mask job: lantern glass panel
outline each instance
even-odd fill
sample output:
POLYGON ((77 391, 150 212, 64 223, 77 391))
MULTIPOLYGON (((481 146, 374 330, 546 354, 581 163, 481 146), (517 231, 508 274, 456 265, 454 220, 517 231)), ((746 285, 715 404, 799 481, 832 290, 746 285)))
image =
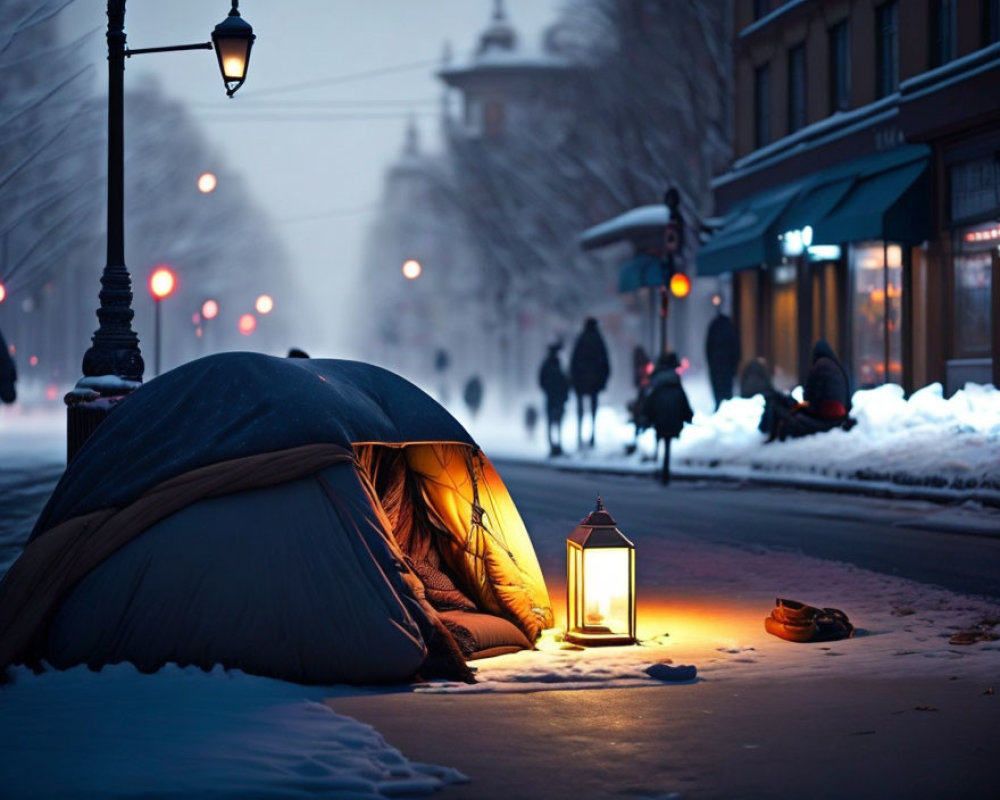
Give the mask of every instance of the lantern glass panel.
POLYGON ((218 54, 225 81, 244 81, 246 71, 248 51, 248 39, 240 37, 218 37, 216 43, 218 54))
POLYGON ((583 623, 585 629, 597 628, 617 633, 629 633, 631 602, 629 587, 631 570, 630 552, 627 548, 597 548, 583 550, 583 623))

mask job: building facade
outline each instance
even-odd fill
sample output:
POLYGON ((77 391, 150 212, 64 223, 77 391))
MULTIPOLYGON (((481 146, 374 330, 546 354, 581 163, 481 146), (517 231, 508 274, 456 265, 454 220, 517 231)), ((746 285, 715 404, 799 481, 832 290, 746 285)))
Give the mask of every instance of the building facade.
POLYGON ((1000 0, 734 0, 734 163, 713 184, 719 227, 698 255, 699 275, 731 276, 734 315, 741 329, 744 358, 763 357, 774 367, 776 383, 786 388, 804 378, 813 341, 825 337, 841 356, 857 388, 897 382, 909 391, 939 380, 950 394, 968 381, 1000 385, 1000 28, 1000 0))

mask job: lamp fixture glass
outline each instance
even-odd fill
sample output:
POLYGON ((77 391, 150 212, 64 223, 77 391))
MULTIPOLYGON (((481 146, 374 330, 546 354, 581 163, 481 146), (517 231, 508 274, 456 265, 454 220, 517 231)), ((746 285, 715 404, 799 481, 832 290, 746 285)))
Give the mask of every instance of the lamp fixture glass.
POLYGON ((250 24, 243 20, 239 13, 237 0, 232 0, 232 8, 226 19, 215 27, 212 34, 212 42, 216 51, 220 68, 228 96, 232 97, 245 81, 251 49, 256 37, 250 24))

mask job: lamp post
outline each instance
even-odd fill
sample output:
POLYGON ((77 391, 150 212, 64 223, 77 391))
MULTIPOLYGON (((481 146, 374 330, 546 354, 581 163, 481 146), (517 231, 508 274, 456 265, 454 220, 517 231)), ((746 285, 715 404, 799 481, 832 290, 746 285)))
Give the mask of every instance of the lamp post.
POLYGON ((124 64, 127 57, 148 53, 215 48, 227 94, 230 98, 244 82, 251 48, 255 38, 251 27, 239 15, 238 0, 233 0, 229 16, 212 31, 211 42, 131 50, 126 48, 125 19, 125 0, 107 0, 108 27, 107 32, 109 74, 108 89, 108 146, 107 259, 101 279, 100 306, 97 311, 99 327, 92 337, 92 344, 83 357, 82 377, 65 399, 67 406, 67 461, 72 460, 77 451, 118 401, 141 384, 144 366, 137 336, 130 325, 133 317, 131 279, 124 258, 124 64))
POLYGON ((176 281, 174 274, 168 267, 160 266, 150 276, 149 286, 155 302, 155 318, 154 349, 155 353, 154 376, 159 376, 161 365, 161 306, 162 300, 169 296, 175 289, 176 281))

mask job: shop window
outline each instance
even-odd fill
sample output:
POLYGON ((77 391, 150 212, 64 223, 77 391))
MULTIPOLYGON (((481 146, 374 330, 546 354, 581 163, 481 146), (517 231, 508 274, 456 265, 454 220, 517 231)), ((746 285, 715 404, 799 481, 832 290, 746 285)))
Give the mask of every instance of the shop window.
POLYGON ((836 262, 815 263, 812 268, 812 312, 813 320, 811 341, 814 342, 819 339, 825 339, 839 355, 841 347, 840 336, 837 270, 838 266, 836 262))
POLYGON ((954 309, 955 357, 968 358, 990 356, 991 350, 992 315, 991 311, 992 269, 992 251, 1000 242, 1000 226, 996 223, 961 229, 956 233, 953 259, 954 273, 954 309))
POLYGON ((765 355, 762 351, 762 344, 758 338, 758 300, 759 282, 756 270, 742 270, 734 274, 735 300, 738 310, 736 315, 739 322, 739 328, 741 347, 741 354, 744 365, 755 357, 765 355))
POLYGON ((780 390, 787 391, 799 383, 798 354, 798 333, 797 268, 792 264, 784 264, 771 269, 771 295, 770 336, 774 386, 780 390))
POLYGON ((876 88, 878 97, 884 97, 897 91, 899 86, 899 40, 897 4, 894 0, 883 4, 876 9, 876 88))
POLYGON ((854 245, 850 249, 850 265, 852 289, 852 302, 851 313, 853 352, 851 361, 856 388, 868 388, 886 383, 902 384, 902 337, 901 333, 902 291, 902 249, 897 245, 874 242, 854 245))
POLYGON ((844 20, 829 29, 829 68, 830 112, 849 109, 850 105, 850 81, 849 20, 844 20))
POLYGON ((788 133, 793 133, 806 125, 806 68, 805 47, 803 43, 791 48, 788 52, 788 83, 787 87, 788 103, 788 133))

